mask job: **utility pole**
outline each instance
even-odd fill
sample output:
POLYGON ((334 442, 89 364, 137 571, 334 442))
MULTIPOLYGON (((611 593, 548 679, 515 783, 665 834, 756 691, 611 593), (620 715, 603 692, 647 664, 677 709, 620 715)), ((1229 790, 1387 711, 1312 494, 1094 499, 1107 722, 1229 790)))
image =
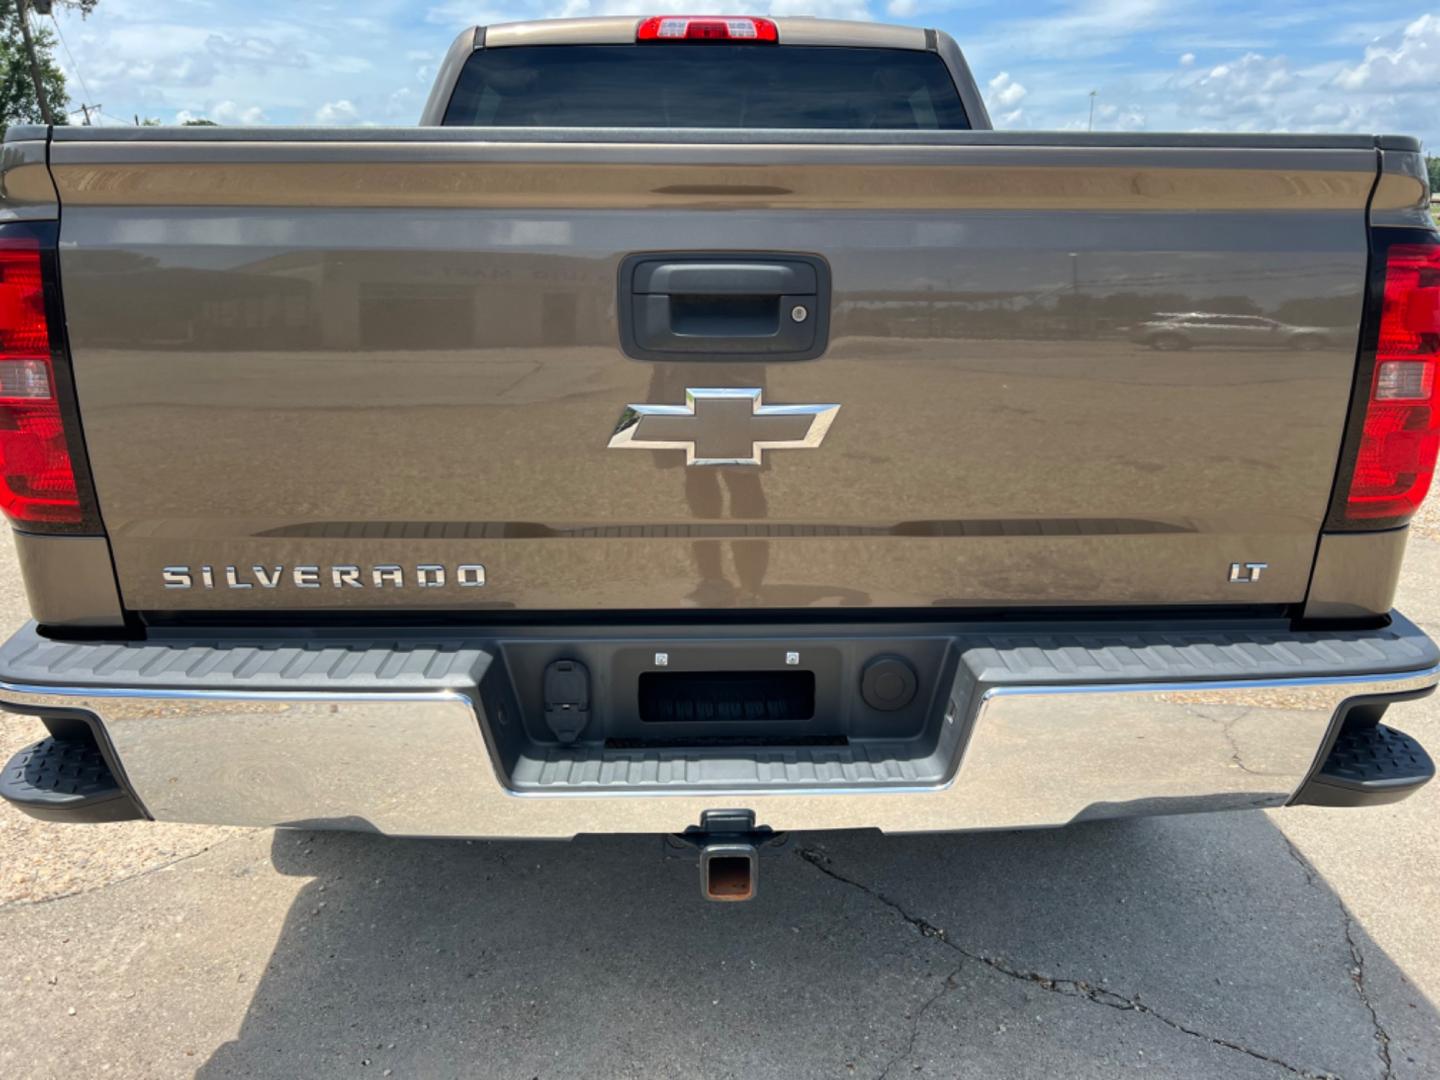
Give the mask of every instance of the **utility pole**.
POLYGON ((1097 91, 1092 89, 1089 93, 1089 119, 1087 127, 1087 131, 1093 132, 1093 123, 1095 102, 1097 91))
POLYGON ((40 67, 36 52, 29 21, 29 9, 28 0, 16 0, 17 13, 20 20, 22 33, 37 100, 43 121, 48 126, 53 125, 53 119, 45 89, 41 78, 40 67))
POLYGON ((92 126, 90 111, 92 109, 98 113, 104 108, 100 103, 89 105, 81 103, 79 107, 84 115, 84 126, 92 126))

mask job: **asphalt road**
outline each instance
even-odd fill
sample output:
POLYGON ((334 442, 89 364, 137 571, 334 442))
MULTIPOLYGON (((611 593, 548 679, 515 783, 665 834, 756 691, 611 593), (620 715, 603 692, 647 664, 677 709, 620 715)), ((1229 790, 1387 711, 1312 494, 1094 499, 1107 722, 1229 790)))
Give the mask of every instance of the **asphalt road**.
MULTIPOLYGON (((764 865, 759 899, 737 907, 702 903, 692 862, 663 859, 658 840, 589 838, 566 844, 399 841, 372 836, 131 824, 54 828, 0 808, 0 1077, 46 1077, 782 1077, 1435 1077, 1440 1067, 1440 783, 1399 805, 1351 812, 1304 809, 1097 823, 1057 831, 912 838, 856 833, 806 835, 764 865)), ((1433 633, 1440 633, 1440 540, 1432 524, 1412 540, 1400 605, 1433 633)), ((8 631, 26 612, 7 540, 0 555, 0 621, 8 631)), ((1440 749, 1440 708, 1433 699, 1391 714, 1403 727, 1440 749)), ((0 754, 39 736, 32 722, 0 717, 0 754)))

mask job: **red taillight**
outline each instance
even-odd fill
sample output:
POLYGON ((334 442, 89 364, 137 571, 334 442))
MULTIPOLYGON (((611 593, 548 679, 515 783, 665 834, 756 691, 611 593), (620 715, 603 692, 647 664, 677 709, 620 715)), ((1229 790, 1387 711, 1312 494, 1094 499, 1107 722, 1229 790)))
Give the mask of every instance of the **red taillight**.
POLYGON ((0 508, 16 524, 39 523, 79 524, 83 519, 75 474, 64 431, 50 349, 50 337, 45 308, 39 242, 32 237, 0 239, 0 508))
POLYGON ((652 16, 644 19, 639 23, 636 34, 636 41, 716 41, 770 43, 778 42, 778 31, 775 22, 763 18, 732 16, 652 16))
POLYGON ((1417 511, 1430 486, 1440 448, 1440 310, 1440 244, 1394 244, 1386 254, 1383 298, 1374 371, 1366 402, 1363 426, 1345 505, 1345 518, 1350 521, 1398 523, 1417 511))

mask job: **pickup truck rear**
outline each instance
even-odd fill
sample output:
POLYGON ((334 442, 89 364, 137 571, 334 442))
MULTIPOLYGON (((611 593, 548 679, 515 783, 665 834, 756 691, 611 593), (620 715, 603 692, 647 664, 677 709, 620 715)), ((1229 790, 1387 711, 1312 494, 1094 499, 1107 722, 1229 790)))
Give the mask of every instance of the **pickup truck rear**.
POLYGON ((1424 749, 1380 718, 1440 682, 1440 651, 1392 606, 1408 521, 1427 491, 1440 439, 1440 259, 1417 142, 1399 136, 1093 135, 993 131, 958 47, 936 31, 801 19, 672 17, 571 20, 467 30, 451 49, 417 129, 11 128, 5 136, 0 214, 0 447, 4 493, 35 620, 0 649, 0 704, 44 719, 52 736, 10 762, 0 792, 26 812, 74 821, 128 817, 483 837, 653 831, 750 845, 773 830, 867 827, 904 831, 1055 825, 1088 818, 1308 802, 1348 805, 1403 797, 1434 773, 1424 749))

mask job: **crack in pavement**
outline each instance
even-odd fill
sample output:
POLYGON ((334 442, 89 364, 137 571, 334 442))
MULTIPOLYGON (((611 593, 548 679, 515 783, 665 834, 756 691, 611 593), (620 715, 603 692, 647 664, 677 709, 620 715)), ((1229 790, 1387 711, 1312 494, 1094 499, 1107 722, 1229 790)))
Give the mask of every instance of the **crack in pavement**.
MULTIPOLYGON (((1157 1021, 1175 1031, 1280 1068, 1306 1080, 1336 1080, 1333 1073, 1312 1071, 1246 1046, 1190 1027, 1158 1011, 1141 1001, 1138 996, 1129 997, 1079 979, 1055 977, 1014 968, 1000 959, 967 949, 948 938, 944 929, 906 911, 903 906, 883 893, 840 873, 824 853, 808 848, 798 848, 798 855, 823 874, 863 893, 888 908, 925 938, 934 940, 965 958, 981 964, 1006 977, 1037 986, 1046 991, 1124 1012, 1135 1012, 1157 1021)), ((918 1031, 918 1016, 910 1048, 886 1066, 886 1073, 912 1050, 918 1031)), ((922 1012, 941 997, 947 988, 943 988, 923 1006, 922 1012)), ((876 1080, 884 1080, 884 1072, 876 1080)))
POLYGON ((240 836, 226 836, 199 850, 190 852, 160 864, 142 869, 133 873, 60 894, 33 899, 17 899, 0 903, 0 914, 9 909, 31 908, 96 893, 164 871, 185 862, 213 851, 240 838, 240 836))
POLYGON ((1262 777, 1277 775, 1263 770, 1252 768, 1244 762, 1241 749, 1233 731, 1233 726, 1241 720, 1247 718, 1253 710, 1247 709, 1238 715, 1220 723, 1222 735, 1230 749, 1232 763, 1249 775, 1262 777))
POLYGON ((920 1026, 926 1012, 942 997, 958 986, 956 979, 961 969, 959 965, 942 979, 940 988, 923 1003, 913 1014, 909 1036, 905 1049, 891 1058, 878 1075, 877 1080, 886 1080, 895 1066, 909 1057, 913 1052, 918 1038, 920 1026))
MULTIPOLYGON (((1333 896, 1342 916, 1344 937, 1351 957, 1349 972, 1355 992, 1370 1016, 1377 1053, 1383 1067, 1382 1080, 1393 1080, 1394 1070, 1390 1048, 1391 1038, 1380 1018, 1376 1007, 1370 998, 1366 984, 1365 958, 1354 937, 1355 918, 1345 903, 1334 890, 1324 889, 1333 896)), ((1289 854, 1301 869, 1309 886, 1321 889, 1318 872, 1287 836, 1281 831, 1281 837, 1289 854)))

